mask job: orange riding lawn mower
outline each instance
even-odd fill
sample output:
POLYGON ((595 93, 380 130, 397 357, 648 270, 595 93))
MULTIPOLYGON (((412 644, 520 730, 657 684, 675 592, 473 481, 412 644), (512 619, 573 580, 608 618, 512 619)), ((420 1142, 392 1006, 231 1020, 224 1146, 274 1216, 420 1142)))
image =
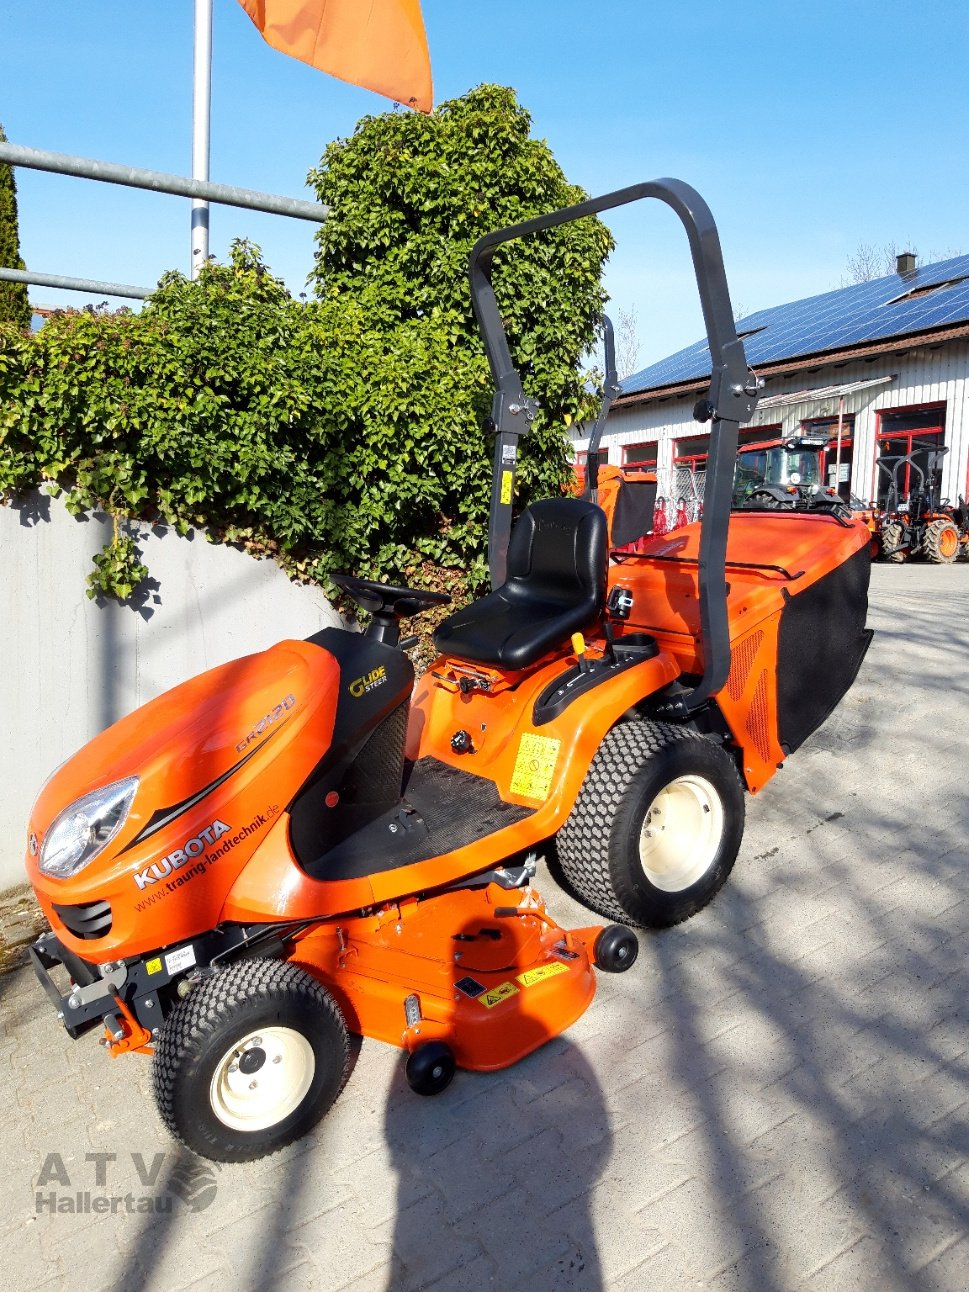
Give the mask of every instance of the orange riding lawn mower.
POLYGON ((32 946, 33 967, 71 1037, 99 1025, 109 1054, 152 1054, 154 1094, 163 1122, 191 1150, 218 1161, 253 1160, 307 1133, 334 1101, 350 1071, 350 1032, 403 1048, 409 1085, 423 1096, 442 1091, 458 1067, 487 1072, 511 1065, 572 1024, 593 1001, 596 974, 631 968, 639 945, 629 925, 662 929, 699 912, 726 881, 741 843, 746 803, 829 714, 852 683, 867 648, 868 530, 836 509, 730 511, 738 426, 752 417, 759 391, 736 334, 716 227, 703 198, 682 182, 666 179, 635 186, 484 236, 472 251, 471 292, 494 378, 494 479, 488 543, 493 590, 443 621, 434 637, 439 656, 416 685, 400 623, 448 597, 341 575, 335 581, 371 616, 365 632, 329 628, 216 668, 165 693, 104 731, 50 777, 32 811, 25 864, 52 929, 32 946), (646 541, 643 550, 610 562, 606 514, 590 499, 561 497, 534 503, 511 525, 518 445, 535 412, 511 360, 489 273, 499 245, 647 197, 672 207, 687 232, 710 346, 713 382, 695 415, 712 423, 703 521, 646 541), (539 854, 577 899, 613 924, 563 929, 532 885, 539 854))

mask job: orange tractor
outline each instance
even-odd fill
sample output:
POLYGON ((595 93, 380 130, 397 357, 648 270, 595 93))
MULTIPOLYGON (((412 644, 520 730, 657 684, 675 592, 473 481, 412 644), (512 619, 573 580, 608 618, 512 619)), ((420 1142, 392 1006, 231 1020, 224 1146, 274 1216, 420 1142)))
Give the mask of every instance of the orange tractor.
POLYGON ((964 502, 960 498, 960 508, 954 512, 940 497, 941 462, 948 449, 917 442, 913 451, 906 455, 882 456, 876 464, 889 480, 884 506, 873 515, 872 528, 877 537, 882 559, 899 564, 910 557, 919 557, 933 564, 949 564, 966 551, 969 540, 964 502), (910 481, 906 494, 903 479, 910 481))
POLYGON ((714 220, 699 194, 678 180, 658 180, 610 194, 484 237, 471 254, 471 293, 494 377, 495 474, 489 537, 493 590, 445 620, 435 635, 439 656, 415 686, 400 623, 443 599, 440 594, 342 576, 338 582, 372 617, 364 634, 331 628, 214 669, 169 691, 106 730, 57 771, 43 788, 29 819, 26 867, 52 929, 32 947, 34 968, 71 1036, 98 1025, 109 1054, 152 1054, 154 1095, 163 1121, 192 1150, 220 1161, 255 1159, 307 1132, 333 1102, 348 1074, 348 1031, 383 1040, 407 1051, 406 1078, 421 1095, 443 1090, 458 1067, 489 1071, 509 1065, 570 1025, 593 1000, 596 971, 619 972, 633 965, 639 944, 628 926, 667 927, 703 908, 728 877, 742 839, 745 803, 828 714, 852 682, 867 647, 868 530, 827 512, 729 515, 738 425, 752 416, 758 389, 737 339, 714 220), (677 214, 688 236, 711 350, 712 388, 696 413, 713 423, 704 517, 610 568, 607 522, 599 505, 575 497, 536 502, 511 524, 518 446, 535 410, 512 363, 490 280, 492 254, 502 243, 643 198, 660 199, 677 214), (615 924, 561 928, 531 883, 542 852, 586 905, 615 924))

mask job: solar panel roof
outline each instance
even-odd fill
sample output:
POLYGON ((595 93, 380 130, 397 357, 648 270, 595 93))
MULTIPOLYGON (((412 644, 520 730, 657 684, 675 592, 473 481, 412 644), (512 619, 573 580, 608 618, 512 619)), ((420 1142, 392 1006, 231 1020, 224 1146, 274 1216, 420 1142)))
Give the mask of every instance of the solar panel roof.
MULTIPOLYGON (((969 255, 963 255, 914 270, 906 275, 895 274, 754 313, 737 322, 738 334, 743 338, 747 359, 751 367, 809 355, 814 355, 969 321, 969 255)), ((709 376, 711 369, 709 349, 705 339, 630 376, 620 383, 621 395, 630 395, 709 376)))

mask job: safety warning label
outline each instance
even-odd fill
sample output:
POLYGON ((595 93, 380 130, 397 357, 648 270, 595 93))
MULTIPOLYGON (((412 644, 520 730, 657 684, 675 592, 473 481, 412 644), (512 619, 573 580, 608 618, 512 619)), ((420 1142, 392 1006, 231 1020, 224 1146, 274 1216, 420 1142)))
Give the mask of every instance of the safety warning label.
POLYGON ((510 788, 513 793, 525 797, 544 801, 549 794, 560 747, 560 740, 527 732, 522 735, 510 788))
POLYGON ((489 1009, 497 1005, 507 998, 519 992, 519 988, 511 981, 507 981, 488 991, 478 998, 480 1003, 489 1009))
POLYGON ((516 981, 526 988, 542 980, 563 973, 568 973, 568 966, 559 962, 553 962, 527 970, 517 976, 516 981))

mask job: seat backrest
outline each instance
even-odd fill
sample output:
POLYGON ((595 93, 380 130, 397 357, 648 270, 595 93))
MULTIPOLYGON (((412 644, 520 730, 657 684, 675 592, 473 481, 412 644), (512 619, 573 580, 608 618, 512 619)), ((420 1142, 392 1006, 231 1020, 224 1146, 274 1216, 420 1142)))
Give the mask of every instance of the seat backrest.
POLYGON ((540 600, 587 607, 591 616, 598 612, 604 601, 607 572, 608 541, 606 519, 600 507, 580 499, 564 497, 536 502, 525 510, 514 527, 509 544, 505 593, 512 598, 523 595, 540 600))
POLYGON ((604 609, 607 574, 607 522, 599 506, 574 497, 537 502, 525 510, 512 531, 508 549, 506 583, 455 613, 439 626, 434 638, 438 650, 460 658, 513 670, 529 667, 546 652, 567 645, 571 636, 596 621, 604 609))

